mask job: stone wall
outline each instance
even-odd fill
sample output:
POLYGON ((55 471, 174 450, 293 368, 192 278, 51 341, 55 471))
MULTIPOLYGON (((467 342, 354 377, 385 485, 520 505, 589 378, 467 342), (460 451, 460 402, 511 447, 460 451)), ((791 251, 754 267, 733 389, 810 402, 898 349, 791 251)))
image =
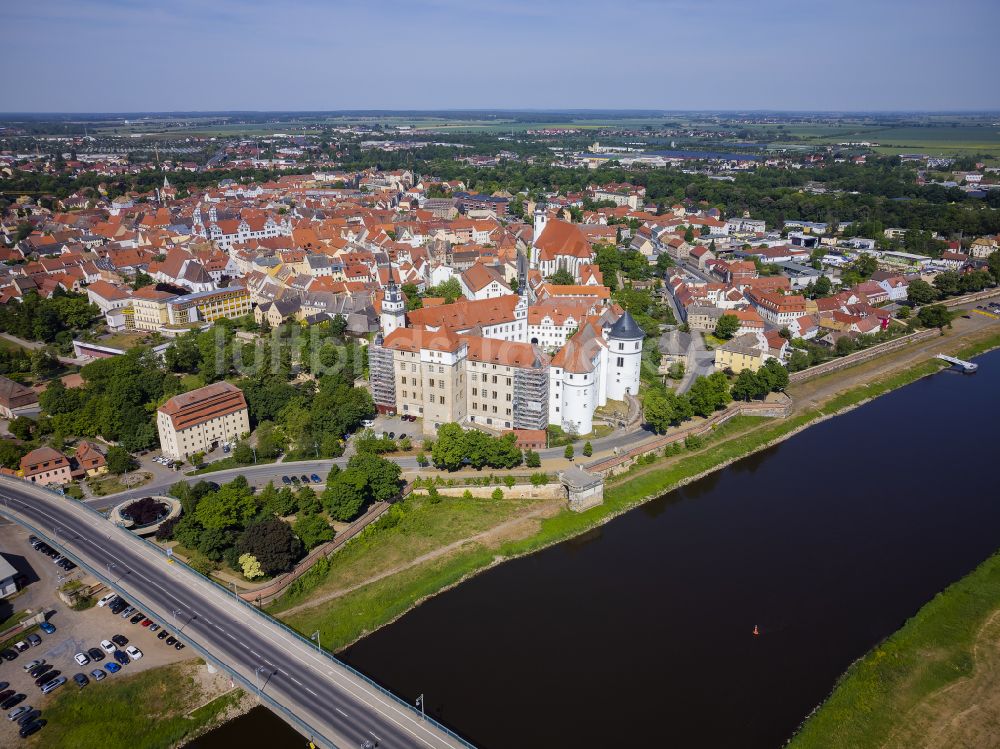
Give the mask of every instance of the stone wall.
MULTIPOLYGON (((467 491, 471 492, 472 496, 482 498, 489 498, 497 488, 502 490, 505 498, 556 498, 565 497, 565 490, 558 481, 551 480, 551 483, 539 486, 535 486, 531 484, 515 484, 511 489, 502 484, 487 486, 437 486, 437 491, 444 496, 462 496, 467 491)), ((426 489, 422 487, 414 491, 425 494, 426 489)))

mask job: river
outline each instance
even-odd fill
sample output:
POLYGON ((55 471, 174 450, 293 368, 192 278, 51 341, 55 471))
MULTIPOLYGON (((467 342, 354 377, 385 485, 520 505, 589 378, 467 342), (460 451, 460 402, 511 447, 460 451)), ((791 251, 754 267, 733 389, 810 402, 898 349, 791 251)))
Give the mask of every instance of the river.
MULTIPOLYGON (((497 567, 433 599, 345 651, 342 658, 407 700, 424 692, 430 713, 483 749, 549 747, 666 746, 776 749, 827 694, 848 665, 897 628, 940 590, 963 576, 1000 546, 1000 515, 991 466, 996 462, 1000 351, 979 357, 980 371, 971 377, 950 370, 919 381, 642 506, 581 537, 497 567)), ((260 709, 190 744, 193 749, 245 746, 294 746, 294 733, 268 712, 260 709)))

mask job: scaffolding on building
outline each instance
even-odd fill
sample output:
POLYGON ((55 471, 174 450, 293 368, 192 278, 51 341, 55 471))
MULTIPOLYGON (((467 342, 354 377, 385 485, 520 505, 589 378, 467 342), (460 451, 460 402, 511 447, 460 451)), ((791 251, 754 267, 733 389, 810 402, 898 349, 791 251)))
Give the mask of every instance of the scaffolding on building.
POLYGON ((548 424, 548 402, 549 388, 548 369, 543 367, 528 369, 516 369, 514 373, 513 390, 513 424, 515 429, 545 429, 548 424))
POLYGON ((381 413, 396 411, 395 377, 394 368, 394 350, 384 348, 381 344, 382 340, 379 336, 369 348, 369 371, 373 397, 377 410, 381 413))

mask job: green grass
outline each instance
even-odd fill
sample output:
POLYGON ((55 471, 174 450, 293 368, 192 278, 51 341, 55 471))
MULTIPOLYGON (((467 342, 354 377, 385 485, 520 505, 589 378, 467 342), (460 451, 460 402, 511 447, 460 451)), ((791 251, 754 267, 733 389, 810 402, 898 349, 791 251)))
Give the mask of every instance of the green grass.
MULTIPOLYGON (((190 476, 200 475, 209 473, 252 465, 254 464, 242 464, 236 461, 232 455, 227 457, 213 462, 205 467, 186 472, 185 475, 190 476)), ((268 464, 276 462, 277 458, 269 458, 267 459, 258 459, 257 465, 264 464, 268 464)))
POLYGON ((141 481, 127 486, 123 484, 120 476, 112 476, 95 480, 88 479, 88 486, 93 495, 99 497, 121 492, 126 490, 138 488, 150 482, 154 476, 150 473, 145 473, 145 478, 141 481))
POLYGON ((15 635, 0 643, 0 650, 2 650, 13 646, 17 642, 23 640, 28 635, 38 630, 38 625, 34 625, 22 630, 15 635))
POLYGON ((47 725, 32 741, 36 746, 70 747, 77 749, 161 749, 175 745, 211 723, 220 714, 239 699, 238 691, 227 693, 186 715, 199 701, 196 683, 185 667, 175 665, 162 667, 128 676, 111 676, 102 683, 81 690, 67 686, 58 691, 52 703, 43 710, 47 725))
POLYGON ((356 585, 379 573, 405 564, 418 557, 455 541, 475 535, 510 519, 524 514, 528 508, 540 504, 540 500, 472 498, 442 496, 438 503, 431 502, 426 496, 413 494, 389 510, 390 518, 385 516, 363 532, 325 562, 319 564, 291 587, 288 592, 271 607, 271 612, 280 612, 305 601, 311 596, 356 585))
POLYGON ((972 651, 977 634, 988 617, 1000 607, 1000 553, 984 561, 975 571, 938 594, 899 630, 853 665, 841 679, 828 699, 803 725, 789 745, 790 749, 858 749, 881 747, 894 729, 904 721, 908 710, 939 689, 972 672, 974 663, 972 651))
POLYGON ((24 617, 26 613, 25 611, 17 611, 4 621, 0 623, 0 632, 3 632, 19 623, 24 617))

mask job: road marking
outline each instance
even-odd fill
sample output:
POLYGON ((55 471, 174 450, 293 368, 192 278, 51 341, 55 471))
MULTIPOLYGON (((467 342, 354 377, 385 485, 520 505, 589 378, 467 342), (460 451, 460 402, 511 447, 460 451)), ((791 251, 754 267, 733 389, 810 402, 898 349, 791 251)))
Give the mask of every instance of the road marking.
POLYGON ((317 693, 310 688, 308 687, 305 688, 305 689, 314 696, 316 696, 318 697, 317 693))
POLYGON ((335 710, 343 716, 347 718, 351 717, 350 716, 340 708, 335 708, 335 710))

